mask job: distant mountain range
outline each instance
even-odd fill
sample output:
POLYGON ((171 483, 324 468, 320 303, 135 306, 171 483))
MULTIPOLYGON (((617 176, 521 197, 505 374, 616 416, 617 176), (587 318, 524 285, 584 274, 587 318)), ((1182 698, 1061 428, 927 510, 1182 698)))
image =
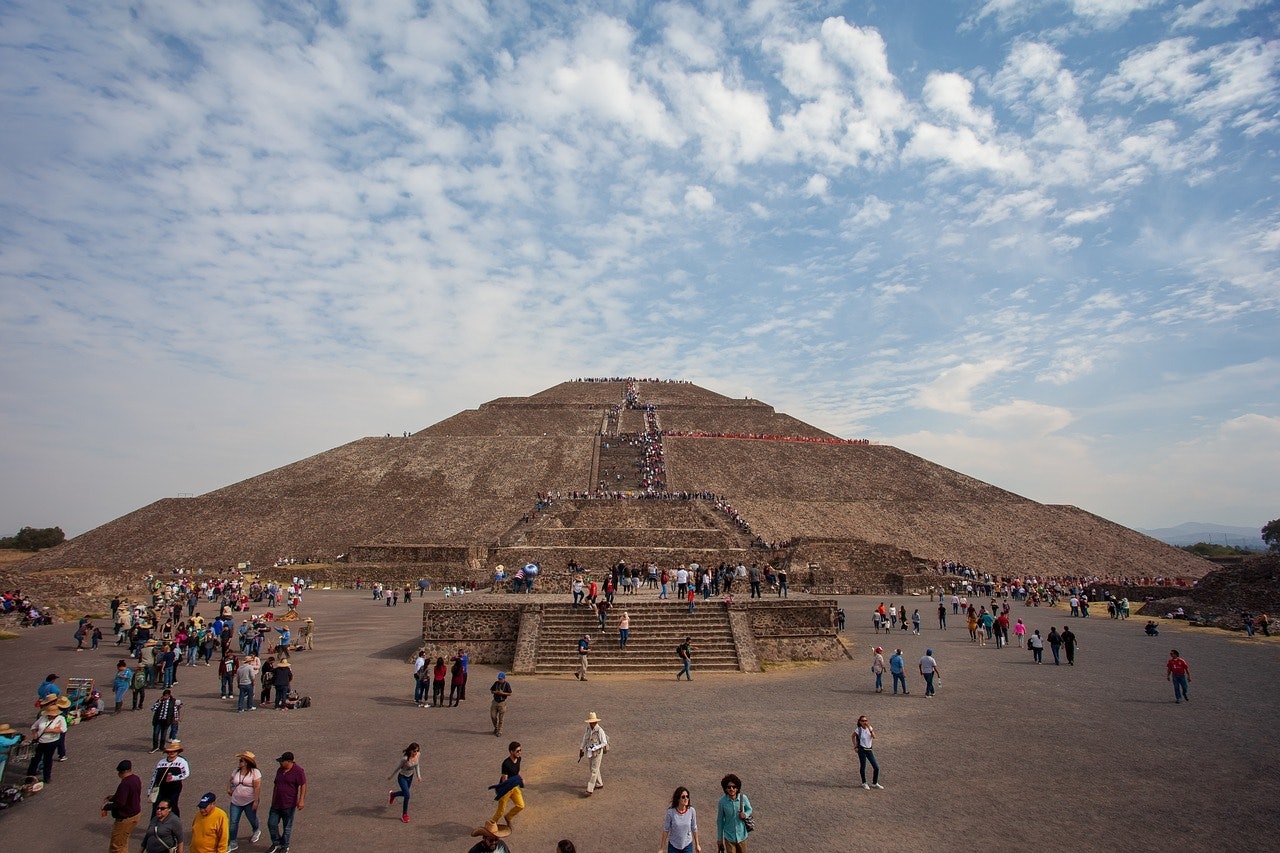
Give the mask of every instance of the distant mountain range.
POLYGON ((1266 543, 1262 540, 1260 528, 1234 526, 1203 522, 1186 522, 1173 527, 1144 530, 1138 532, 1177 547, 1192 545, 1200 542, 1239 547, 1254 550, 1266 550, 1266 543))

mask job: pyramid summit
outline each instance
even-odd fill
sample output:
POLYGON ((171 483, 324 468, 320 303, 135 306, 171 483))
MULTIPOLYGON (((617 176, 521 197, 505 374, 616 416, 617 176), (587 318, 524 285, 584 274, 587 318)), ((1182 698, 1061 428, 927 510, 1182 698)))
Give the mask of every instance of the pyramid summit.
POLYGON ((567 381, 528 397, 502 397, 408 435, 363 438, 200 496, 159 500, 27 560, 23 568, 222 568, 246 561, 262 567, 285 557, 327 563, 340 559, 410 577, 488 581, 494 566, 535 560, 557 571, 572 561, 602 568, 621 559, 673 565, 677 562, 766 559, 796 567, 818 567, 812 584, 835 591, 872 590, 941 560, 955 560, 995 575, 1071 575, 1200 577, 1209 563, 1075 507, 1040 504, 887 445, 840 438, 751 399, 733 399, 687 382, 613 378, 567 381))

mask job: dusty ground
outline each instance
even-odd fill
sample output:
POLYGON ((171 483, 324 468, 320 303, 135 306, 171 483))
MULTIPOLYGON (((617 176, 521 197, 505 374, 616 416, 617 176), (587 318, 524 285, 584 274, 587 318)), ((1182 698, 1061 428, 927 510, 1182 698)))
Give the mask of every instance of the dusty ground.
MULTIPOLYGON (((238 714, 218 694, 214 668, 181 669, 177 693, 188 704, 181 732, 194 773, 181 798, 188 827, 200 792, 214 789, 222 802, 235 751, 249 748, 266 760, 292 749, 310 776, 308 804, 295 825, 295 852, 352 849, 466 851, 469 831, 492 812, 490 792, 509 736, 525 743, 528 810, 518 818, 513 851, 549 851, 565 836, 586 852, 655 850, 672 788, 688 785, 701 817, 703 850, 714 852, 714 809, 720 775, 732 771, 743 778, 760 823, 752 851, 883 849, 1085 850, 1130 849, 1274 849, 1280 826, 1272 781, 1280 750, 1275 736, 1279 642, 1169 624, 1157 640, 1143 636, 1143 620, 1069 620, 1062 610, 1015 608, 1033 628, 1071 622, 1082 644, 1077 667, 1033 666, 1028 651, 975 647, 955 618, 948 632, 936 630, 936 603, 910 598, 926 617, 924 637, 872 635, 869 598, 843 598, 859 660, 746 675, 698 676, 688 684, 661 677, 517 678, 503 739, 490 734, 485 693, 495 669, 474 667, 470 699, 459 709, 416 708, 404 659, 413 649, 421 615, 417 605, 386 608, 357 593, 309 593, 303 610, 318 620, 317 652, 295 654, 297 685, 316 702, 309 711, 238 714), (937 699, 924 700, 922 679, 910 675, 910 697, 873 694, 869 652, 875 642, 902 646, 912 662, 931 645, 944 675, 937 699), (602 715, 613 746, 603 768, 607 787, 588 800, 581 796, 587 769, 575 761, 584 718, 591 709, 602 715), (401 749, 412 739, 424 744, 424 782, 414 784, 410 825, 386 806, 387 779, 401 749), (868 713, 877 732, 884 791, 861 791, 848 734, 858 713, 868 713), (1192 665, 1192 703, 1176 706, 1162 667, 1171 647, 1179 648, 1192 665)), ((68 762, 55 764, 51 788, 0 816, 0 846, 30 853, 105 849, 110 824, 96 808, 115 783, 114 764, 124 756, 148 773, 149 715, 127 712, 72 728, 68 762)), ((0 697, 0 719, 23 729, 33 718, 34 689, 48 672, 109 678, 118 655, 113 647, 76 654, 69 626, 59 624, 0 643, 6 690, 0 697)))

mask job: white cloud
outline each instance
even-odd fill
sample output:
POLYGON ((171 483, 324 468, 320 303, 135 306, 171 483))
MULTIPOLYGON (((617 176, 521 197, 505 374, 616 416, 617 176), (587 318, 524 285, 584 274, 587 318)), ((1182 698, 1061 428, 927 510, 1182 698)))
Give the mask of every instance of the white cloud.
POLYGON ((1174 28, 1184 28, 1207 27, 1216 28, 1231 25, 1243 13, 1263 6, 1268 0, 1201 0, 1190 6, 1178 6, 1174 24, 1174 28))
POLYGON ((825 199, 830 187, 830 181, 825 175, 816 174, 809 177, 805 184, 803 192, 805 196, 822 199, 825 199))
POLYGON ((704 213, 714 208, 715 204, 715 199, 713 195, 706 187, 700 186, 692 186, 687 191, 684 198, 686 206, 704 213))

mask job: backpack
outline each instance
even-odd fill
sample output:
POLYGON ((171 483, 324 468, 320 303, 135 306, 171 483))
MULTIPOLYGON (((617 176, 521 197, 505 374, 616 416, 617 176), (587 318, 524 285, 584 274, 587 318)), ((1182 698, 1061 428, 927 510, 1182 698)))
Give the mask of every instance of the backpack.
POLYGON ((311 697, 305 696, 299 700, 298 705, 299 708, 309 708, 311 705, 311 697))
POLYGON ((132 688, 138 690, 145 688, 147 684, 147 673, 143 667, 139 667, 135 672, 132 678, 132 688))

